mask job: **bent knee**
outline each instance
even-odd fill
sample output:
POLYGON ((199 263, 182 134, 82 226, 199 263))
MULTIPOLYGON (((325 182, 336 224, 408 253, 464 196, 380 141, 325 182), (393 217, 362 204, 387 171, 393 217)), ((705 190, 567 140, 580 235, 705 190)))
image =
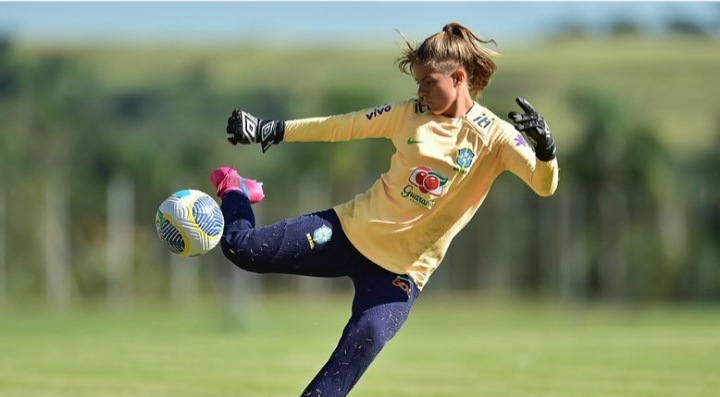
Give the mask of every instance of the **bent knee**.
POLYGON ((361 333, 364 337, 366 345, 371 345, 372 348, 377 349, 382 349, 386 343, 392 339, 399 330, 404 322, 404 316, 400 317, 387 314, 383 316, 372 316, 364 318, 358 323, 358 327, 361 329, 361 333))
POLYGON ((266 266, 262 266, 258 260, 257 255, 253 253, 251 249, 246 249, 232 245, 224 239, 220 243, 223 255, 236 266, 246 271, 257 273, 267 273, 266 266))

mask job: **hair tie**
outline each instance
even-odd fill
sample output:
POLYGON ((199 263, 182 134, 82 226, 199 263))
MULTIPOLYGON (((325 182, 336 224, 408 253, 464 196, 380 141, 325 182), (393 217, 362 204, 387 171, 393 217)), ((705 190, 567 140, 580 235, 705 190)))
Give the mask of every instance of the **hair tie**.
POLYGON ((444 32, 450 35, 458 36, 459 37, 464 38, 464 36, 462 28, 459 24, 453 23, 449 23, 444 26, 443 29, 444 32))

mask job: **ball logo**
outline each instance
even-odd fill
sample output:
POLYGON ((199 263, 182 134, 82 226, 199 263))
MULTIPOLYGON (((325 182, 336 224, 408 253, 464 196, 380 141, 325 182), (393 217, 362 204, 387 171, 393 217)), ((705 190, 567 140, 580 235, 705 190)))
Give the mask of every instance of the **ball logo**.
POLYGON ((410 183, 417 187, 423 193, 432 195, 438 197, 442 194, 443 187, 448 183, 448 178, 442 176, 442 175, 428 167, 420 166, 413 171, 409 179, 410 183))

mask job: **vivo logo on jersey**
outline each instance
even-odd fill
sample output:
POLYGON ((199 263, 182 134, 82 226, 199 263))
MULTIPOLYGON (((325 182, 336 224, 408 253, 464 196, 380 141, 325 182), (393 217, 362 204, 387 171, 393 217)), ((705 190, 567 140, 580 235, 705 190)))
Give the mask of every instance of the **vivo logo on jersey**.
POLYGON ((385 113, 389 112, 391 110, 391 106, 389 105, 385 105, 387 106, 376 107, 378 108, 373 109, 373 111, 366 114, 366 116, 368 120, 372 120, 373 118, 378 117, 385 113))

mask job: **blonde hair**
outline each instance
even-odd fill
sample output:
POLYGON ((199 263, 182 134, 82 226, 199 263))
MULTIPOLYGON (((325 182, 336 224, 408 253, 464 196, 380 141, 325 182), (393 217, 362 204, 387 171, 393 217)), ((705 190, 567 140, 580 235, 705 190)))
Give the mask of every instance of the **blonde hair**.
POLYGON ((462 25, 454 22, 445 25, 441 31, 427 38, 419 46, 414 47, 400 31, 398 31, 407 46, 395 62, 402 72, 412 76, 412 64, 419 63, 437 71, 449 74, 462 66, 468 74, 468 85, 471 95, 476 96, 489 84, 492 74, 497 70, 497 66, 492 59, 501 55, 482 46, 489 43, 496 44, 494 40, 483 40, 479 38, 471 31, 462 25))

